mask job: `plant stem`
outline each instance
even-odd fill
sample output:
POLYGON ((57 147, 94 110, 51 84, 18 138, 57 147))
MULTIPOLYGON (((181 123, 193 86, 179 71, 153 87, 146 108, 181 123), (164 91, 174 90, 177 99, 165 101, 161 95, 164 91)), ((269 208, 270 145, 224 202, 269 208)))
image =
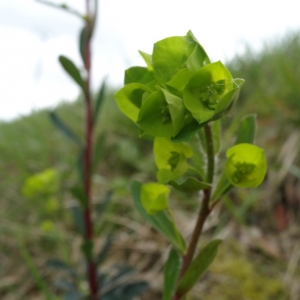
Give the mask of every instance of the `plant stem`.
MULTIPOLYGON (((85 44, 85 66, 87 74, 86 79, 86 83, 87 91, 85 95, 86 111, 86 140, 85 144, 84 165, 84 185, 86 196, 87 201, 84 212, 85 228, 85 243, 93 245, 93 225, 91 215, 91 171, 92 149, 93 122, 92 117, 92 108, 90 87, 91 75, 91 53, 90 49, 91 35, 89 34, 92 30, 90 20, 90 6, 89 0, 86 0, 86 13, 87 17, 86 24, 86 29, 88 33, 87 37, 85 44)), ((90 300, 98 300, 97 270, 96 265, 93 258, 92 254, 91 257, 87 257, 88 261, 88 277, 90 293, 90 300)))
MULTIPOLYGON (((194 228, 190 242, 188 246, 186 254, 183 257, 183 262, 182 267, 180 273, 180 278, 184 275, 191 263, 193 259, 198 242, 202 232, 203 226, 205 222, 211 211, 209 207, 209 203, 211 194, 211 187, 203 191, 204 195, 199 212, 196 224, 194 228)), ((211 184, 213 182, 214 168, 214 147, 213 142, 212 131, 210 125, 206 124, 204 128, 205 132, 207 149, 207 167, 206 182, 211 184)), ((172 300, 180 300, 183 295, 175 294, 172 300)))

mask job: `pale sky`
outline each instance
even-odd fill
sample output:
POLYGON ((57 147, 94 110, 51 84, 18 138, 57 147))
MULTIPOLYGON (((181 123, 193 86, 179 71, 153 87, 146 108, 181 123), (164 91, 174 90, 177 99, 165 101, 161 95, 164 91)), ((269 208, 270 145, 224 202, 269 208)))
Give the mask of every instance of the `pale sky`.
MULTIPOLYGON (((154 42, 173 35, 183 36, 189 29, 193 32, 213 61, 220 60, 225 62, 237 53, 243 53, 246 44, 259 51, 265 42, 271 42, 288 32, 300 29, 300 0, 294 0, 179 0, 99 0, 99 17, 93 43, 93 89, 97 90, 104 75, 109 75, 109 82, 115 86, 121 86, 125 69, 133 65, 143 65, 143 60, 139 57, 138 49, 150 53, 154 42)), ((0 0, 0 120, 10 120, 18 116, 30 113, 30 111, 45 107, 53 107, 62 100, 70 101, 75 99, 79 92, 78 88, 60 67, 57 58, 60 54, 70 57, 78 66, 82 67, 79 56, 77 42, 78 34, 82 24, 76 17, 32 0, 0 0)), ((66 3, 84 13, 84 0, 52 1, 56 3, 66 3)))

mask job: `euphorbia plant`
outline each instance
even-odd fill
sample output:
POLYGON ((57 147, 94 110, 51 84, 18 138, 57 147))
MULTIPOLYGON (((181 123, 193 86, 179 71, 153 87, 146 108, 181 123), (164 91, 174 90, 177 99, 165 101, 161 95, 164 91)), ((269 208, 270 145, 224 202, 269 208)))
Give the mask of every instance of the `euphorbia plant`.
POLYGON ((144 217, 148 221, 171 242, 172 248, 165 266, 163 300, 182 300, 203 274, 214 259, 221 240, 213 240, 198 252, 197 249, 203 226, 214 207, 234 186, 243 188, 256 187, 263 181, 266 171, 266 162, 264 150, 252 145, 255 131, 255 116, 249 115, 242 120, 235 144, 226 151, 227 160, 223 166, 220 160, 216 166, 216 159, 220 150, 220 120, 230 109, 237 99, 244 80, 233 78, 229 70, 220 62, 211 62, 204 49, 190 30, 186 36, 177 36, 166 38, 154 44, 152 55, 139 51, 148 66, 144 67, 131 67, 125 71, 125 86, 117 92, 115 96, 120 110, 140 127, 140 136, 151 135, 154 139, 154 152, 157 169, 157 182, 143 184, 135 182, 132 188, 134 204, 144 217), (168 197, 172 188, 195 196, 200 195, 200 207, 195 226, 190 239, 186 241, 177 228, 168 203, 168 197), (219 170, 224 170, 221 175, 215 176, 219 170))

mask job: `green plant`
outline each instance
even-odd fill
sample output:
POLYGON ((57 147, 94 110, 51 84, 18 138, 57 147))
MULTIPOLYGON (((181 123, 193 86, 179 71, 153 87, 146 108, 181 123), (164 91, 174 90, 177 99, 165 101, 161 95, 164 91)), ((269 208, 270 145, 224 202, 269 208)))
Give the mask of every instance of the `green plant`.
POLYGON ((135 206, 147 221, 167 238, 173 246, 165 266, 163 300, 176 300, 183 299, 204 273, 216 256, 221 240, 215 239, 198 252, 197 249, 204 223, 217 203, 234 187, 257 187, 263 180, 266 173, 266 159, 263 150, 253 145, 255 130, 255 116, 251 115, 245 117, 241 122, 235 145, 227 150, 227 159, 224 166, 221 160, 216 159, 220 152, 221 136, 221 118, 226 115, 237 99, 244 80, 234 79, 229 71, 220 61, 211 63, 204 49, 190 30, 186 36, 173 36, 154 43, 152 55, 139 51, 148 67, 132 67, 125 71, 125 86, 116 93, 115 97, 121 111, 139 126, 140 137, 149 136, 154 137, 153 151, 155 156, 155 162, 158 170, 156 176, 158 182, 142 184, 138 182, 133 182, 132 191, 135 206), (170 186, 174 189, 192 195, 202 195, 198 217, 191 237, 187 245, 185 240, 177 228, 167 200, 171 191, 170 186))
MULTIPOLYGON (((105 211, 111 198, 111 191, 107 194, 97 208, 92 202, 92 176, 101 158, 105 136, 104 132, 96 136, 95 129, 104 98, 106 85, 104 80, 97 96, 93 99, 91 88, 91 66, 92 62, 91 51, 91 41, 94 33, 98 8, 98 0, 86 0, 86 14, 84 15, 65 4, 58 5, 51 2, 40 0, 40 2, 65 11, 74 15, 83 21, 83 27, 80 33, 79 48, 83 65, 82 71, 67 56, 59 55, 59 62, 66 72, 80 88, 84 99, 85 117, 85 132, 82 138, 65 122, 53 111, 48 114, 52 122, 68 140, 72 142, 78 149, 77 169, 78 177, 77 183, 69 190, 78 203, 70 208, 77 231, 82 237, 81 251, 85 259, 86 265, 86 276, 82 276, 81 266, 74 267, 68 262, 57 260, 50 260, 47 265, 58 270, 64 270, 68 275, 58 281, 57 285, 65 294, 65 299, 84 299, 97 300, 102 299, 111 300, 124 299, 123 294, 125 290, 131 298, 139 294, 147 288, 148 284, 144 281, 115 283, 114 281, 123 275, 128 273, 128 267, 118 270, 114 276, 98 271, 99 267, 103 262, 111 246, 111 241, 109 237, 100 252, 96 255, 94 247, 95 229, 92 214, 97 212, 97 218, 101 218, 101 214, 105 211), (111 284, 109 291, 102 290, 102 284, 111 284), (88 283, 88 289, 81 284, 84 280, 88 283)), ((50 169, 29 178, 25 184, 23 190, 24 195, 28 197, 37 194, 47 194, 47 184, 54 176, 50 169)), ((49 222, 42 224, 46 231, 49 227, 49 222)))

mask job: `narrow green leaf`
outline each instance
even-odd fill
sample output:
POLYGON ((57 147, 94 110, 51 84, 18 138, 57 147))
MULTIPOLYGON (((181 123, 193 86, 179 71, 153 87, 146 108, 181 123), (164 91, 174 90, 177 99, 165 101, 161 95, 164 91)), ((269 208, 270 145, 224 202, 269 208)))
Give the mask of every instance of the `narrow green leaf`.
POLYGON ((227 178, 225 174, 226 173, 223 173, 219 180, 219 181, 211 199, 213 202, 219 200, 221 196, 222 196, 225 194, 233 187, 227 178))
POLYGON ((174 248, 172 248, 169 254, 169 256, 164 268, 164 285, 163 296, 163 300, 171 300, 176 289, 176 286, 181 267, 182 263, 182 261, 181 257, 178 253, 174 248))
POLYGON ((105 133, 101 133, 97 138, 97 139, 94 146, 93 153, 92 167, 92 171, 95 172, 99 166, 99 164, 103 156, 105 148, 106 135, 105 133))
POLYGON ((72 206, 70 209, 73 219, 75 226, 75 227, 79 233, 83 236, 84 236, 85 232, 85 226, 83 214, 83 210, 78 206, 72 206))
POLYGON ((88 37, 87 33, 87 29, 85 25, 80 32, 79 41, 79 49, 83 63, 85 64, 86 57, 85 56, 85 47, 86 41, 88 37))
POLYGON ((85 94, 87 94, 87 87, 78 69, 75 65, 70 59, 66 57, 61 55, 60 57, 59 55, 59 60, 62 66, 65 70, 70 76, 82 89, 85 94))
POLYGON ((68 264, 61 260, 57 259, 48 259, 46 263, 46 267, 52 268, 61 271, 63 271, 70 274, 73 277, 78 277, 78 276, 74 268, 73 268, 68 264))
POLYGON ((93 241, 89 240, 84 240, 86 241, 83 241, 81 246, 81 250, 85 256, 85 257, 87 261, 91 261, 93 256, 93 249, 94 245, 93 241))
POLYGON ((102 202, 98 203, 95 207, 97 214, 98 217, 105 212, 109 204, 113 194, 113 191, 109 190, 111 191, 106 192, 106 194, 105 194, 103 199, 102 202))
POLYGON ((100 109, 103 103, 105 98, 106 84, 106 78, 104 78, 104 79, 101 86, 96 98, 95 105, 95 106, 93 110, 93 125, 95 126, 96 123, 100 112, 100 109))
POLYGON ((134 182, 132 186, 132 192, 134 204, 137 210, 140 212, 144 219, 148 221, 152 226, 163 234, 182 254, 186 248, 184 239, 166 214, 165 212, 159 212, 153 215, 149 215, 146 211, 141 202, 141 190, 142 184, 138 182, 134 182))
POLYGON ((49 115, 50 119, 57 129, 61 132, 68 138, 72 141, 79 146, 83 145, 79 138, 73 131, 70 127, 61 120, 56 113, 52 111, 53 112, 49 112, 49 115))
POLYGON ((218 247, 222 240, 215 240, 211 242, 204 248, 201 251, 194 260, 178 284, 177 293, 181 296, 185 295, 197 282, 208 268, 213 261, 217 253, 218 247))
POLYGON ((204 182, 202 182, 193 177, 188 177, 181 183, 179 183, 174 180, 169 181, 168 184, 169 185, 173 186, 176 189, 182 192, 187 193, 193 193, 206 189, 210 187, 210 185, 204 182))
POLYGON ((220 119, 213 122, 212 123, 212 127, 211 125, 212 130, 213 142, 214 147, 214 151, 215 155, 219 153, 221 144, 221 123, 220 119))
POLYGON ((98 266, 100 266, 105 260, 108 254, 112 244, 113 240, 113 236, 111 235, 109 235, 106 240, 101 250, 97 256, 96 261, 98 266))
POLYGON ((244 117, 242 121, 240 122, 239 129, 237 137, 235 144, 246 143, 250 143, 252 144, 254 140, 256 128, 256 115, 249 115, 245 117, 244 117))
POLYGON ((86 207, 87 201, 86 193, 85 193, 84 189, 81 184, 77 184, 72 188, 70 189, 71 193, 74 197, 77 201, 78 200, 83 208, 86 207))

